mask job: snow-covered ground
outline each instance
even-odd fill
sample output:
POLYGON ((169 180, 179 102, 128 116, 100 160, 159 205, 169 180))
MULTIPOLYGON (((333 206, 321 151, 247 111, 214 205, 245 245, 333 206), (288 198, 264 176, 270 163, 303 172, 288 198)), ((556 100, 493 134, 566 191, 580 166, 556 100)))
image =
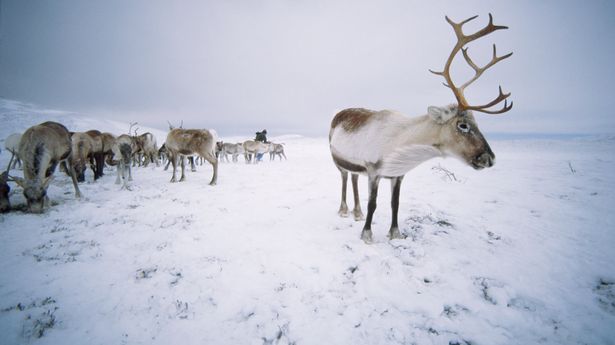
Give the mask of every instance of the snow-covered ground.
MULTIPOLYGON (((386 240, 390 220, 389 185, 383 180, 373 228, 375 243, 367 246, 359 238, 363 223, 337 216, 341 186, 339 174, 332 164, 325 135, 321 138, 283 137, 289 160, 250 165, 242 163, 220 164, 218 186, 208 186, 212 170, 208 164, 188 173, 186 182, 169 184, 170 172, 159 167, 135 168, 131 191, 115 186, 115 172, 109 168, 101 181, 93 182, 90 170, 80 188, 85 198, 76 201, 69 179, 58 172, 48 191, 54 205, 41 216, 14 211, 0 216, 0 344, 550 344, 615 344, 615 181, 615 136, 576 140, 548 140, 490 141, 498 162, 491 170, 475 171, 454 159, 432 160, 407 174, 401 189, 400 227, 407 240, 386 240)), ((118 134, 127 131, 129 125, 39 109, 3 99, 0 104, 0 138, 48 119, 58 120, 73 130, 100 129, 118 134)), ((11 203, 18 206, 25 203, 20 188, 12 185, 11 203)), ((362 204, 366 207, 366 181, 361 177, 362 204)), ((10 157, 2 150, 0 166, 5 167, 10 157)), ((164 140, 164 132, 155 131, 159 144, 164 140)))

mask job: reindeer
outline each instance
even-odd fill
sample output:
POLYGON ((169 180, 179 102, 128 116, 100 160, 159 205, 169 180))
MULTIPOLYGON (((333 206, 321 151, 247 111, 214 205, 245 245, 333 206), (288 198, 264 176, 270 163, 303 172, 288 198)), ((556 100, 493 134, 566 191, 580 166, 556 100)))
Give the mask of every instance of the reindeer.
MULTIPOLYGON (((85 182, 85 172, 90 159, 93 157, 95 147, 100 150, 102 150, 102 142, 100 141, 96 143, 88 133, 82 132, 76 132, 71 135, 71 154, 69 159, 69 163, 76 174, 77 182, 85 182), (101 146, 96 147, 98 143, 101 146)), ((97 170, 91 164, 93 173, 96 175, 97 170)))
POLYGON ((280 159, 281 162, 283 156, 286 161, 287 159, 286 155, 285 157, 284 148, 283 144, 269 143, 269 145, 270 161, 274 161, 276 156, 277 155, 280 159))
POLYGON ((104 159, 105 155, 103 141, 103 136, 101 132, 95 129, 84 132, 92 139, 92 148, 90 156, 90 162, 92 169, 94 173, 94 181, 103 176, 104 164, 104 159))
POLYGON ((15 159, 13 163, 12 169, 15 169, 18 164, 20 168, 22 167, 22 163, 20 158, 18 154, 18 151, 19 145, 22 135, 21 133, 13 133, 8 136, 5 140, 5 147, 7 151, 14 155, 15 159))
POLYGON ((11 207, 9 198, 10 188, 8 182, 10 179, 9 175, 10 167, 16 154, 12 154, 6 171, 0 174, 0 213, 4 213, 9 211, 11 207))
POLYGON ((475 106, 469 105, 464 96, 464 90, 481 76, 483 72, 498 62, 511 56, 512 53, 497 57, 495 44, 491 61, 481 68, 475 64, 468 55, 466 44, 495 31, 507 27, 494 25, 490 13, 488 26, 470 35, 465 35, 461 29, 464 24, 476 18, 472 17, 456 24, 446 16, 446 21, 452 26, 458 40, 450 54, 442 72, 430 72, 445 77, 446 85, 452 91, 458 103, 443 107, 429 106, 427 115, 411 118, 389 110, 377 111, 362 109, 347 109, 340 112, 333 118, 329 135, 330 149, 334 163, 342 174, 342 194, 339 212, 340 216, 347 216, 346 191, 348 173, 352 175, 354 202, 353 214, 357 221, 363 218, 359 200, 357 183, 359 174, 366 174, 368 178, 369 193, 368 212, 362 232, 361 237, 367 244, 372 242, 371 222, 376 206, 378 185, 381 178, 391 179, 392 194, 392 221, 388 235, 390 239, 403 238, 399 230, 397 219, 399 204, 400 186, 405 174, 423 162, 434 157, 445 156, 455 156, 477 170, 494 166, 495 156, 486 140, 481 133, 474 118, 472 111, 494 114, 504 113, 512 109, 512 102, 508 106, 507 99, 511 93, 504 94, 500 86, 498 96, 492 101, 483 105, 475 106), (450 67, 459 50, 476 75, 458 88, 451 78, 450 67), (505 105, 497 111, 489 109, 503 101, 505 105))
POLYGON ((217 139, 217 135, 215 131, 211 130, 189 129, 176 128, 171 130, 168 134, 165 144, 170 160, 173 166, 173 173, 171 182, 176 182, 176 168, 179 160, 181 159, 181 175, 180 182, 185 180, 185 163, 184 156, 193 155, 199 155, 213 165, 213 175, 209 185, 216 185, 217 179, 218 161, 215 156, 215 147, 217 139))
MULTIPOLYGON (((158 155, 158 150, 155 137, 151 133, 147 132, 143 134, 136 136, 136 130, 134 138, 138 147, 138 152, 142 152, 144 159, 144 166, 148 166, 150 162, 154 163, 155 161, 156 166, 159 166, 158 155)), ((142 160, 139 156, 139 166, 142 160)))
POLYGON ((258 162, 256 155, 259 153, 265 153, 269 152, 269 144, 258 141, 251 140, 247 140, 242 144, 244 149, 244 154, 247 164, 251 163, 252 159, 252 155, 254 157, 253 161, 256 165, 258 162))
MULTIPOLYGON (((66 127, 58 123, 49 121, 31 127, 25 131, 22 137, 19 148, 19 155, 23 161, 23 166, 24 178, 12 177, 15 182, 23 188, 25 197, 27 201, 28 210, 33 213, 42 213, 47 202, 48 204, 47 189, 52 179, 56 166, 60 163, 65 161, 70 157, 71 151, 71 141, 70 134, 66 127)), ((69 172, 72 179, 76 197, 80 199, 81 195, 77 182, 76 174, 69 164, 69 172)))
POLYGON ((226 162, 229 162, 228 155, 231 155, 233 163, 238 161, 238 157, 239 155, 244 153, 245 151, 243 147, 242 143, 225 143, 219 142, 221 143, 220 154, 220 159, 221 161, 226 160, 226 162))
POLYGON ((112 134, 107 132, 103 132, 101 135, 102 142, 103 148, 102 147, 103 155, 103 163, 101 166, 100 172, 100 176, 104 176, 104 167, 105 161, 109 160, 114 156, 113 152, 113 148, 116 142, 116 137, 112 134))
POLYGON ((116 138, 115 142, 112 148, 112 150, 114 157, 117 161, 117 176, 115 184, 119 184, 122 183, 122 188, 129 189, 126 181, 132 181, 131 168, 131 162, 135 146, 134 141, 130 135, 122 134, 116 138))

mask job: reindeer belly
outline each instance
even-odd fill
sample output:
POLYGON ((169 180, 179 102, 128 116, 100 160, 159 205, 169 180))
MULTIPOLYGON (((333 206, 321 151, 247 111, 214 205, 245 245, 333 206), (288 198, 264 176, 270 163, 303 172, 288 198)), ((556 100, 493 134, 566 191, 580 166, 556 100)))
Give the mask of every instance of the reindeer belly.
POLYGON ((333 159, 337 166, 350 172, 365 173, 368 167, 376 167, 382 155, 379 145, 374 145, 373 137, 360 132, 356 133, 349 133, 342 129, 337 128, 333 130, 330 141, 330 148, 333 159))

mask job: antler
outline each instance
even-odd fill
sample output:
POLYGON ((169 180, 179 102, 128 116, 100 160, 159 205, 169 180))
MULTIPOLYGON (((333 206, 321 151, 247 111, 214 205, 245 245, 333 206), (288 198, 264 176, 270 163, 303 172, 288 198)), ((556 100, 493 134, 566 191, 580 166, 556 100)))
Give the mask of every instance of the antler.
POLYGON ((138 122, 130 122, 129 125, 130 125, 128 133, 130 136, 131 131, 132 133, 132 128, 138 124, 138 122))
POLYGON ((460 110, 474 110, 485 113, 492 114, 500 114, 508 111, 513 107, 513 103, 507 104, 507 99, 511 94, 502 92, 501 85, 499 88, 499 95, 492 101, 486 104, 477 106, 469 105, 465 97, 464 92, 466 88, 475 81, 488 69, 500 61, 512 56, 512 52, 502 56, 497 56, 495 43, 493 46, 493 55, 491 61, 482 67, 477 66, 469 56, 467 52, 468 48, 462 48, 467 44, 479 38, 487 35, 499 29, 508 29, 507 26, 494 25, 492 15, 489 13, 489 23, 482 29, 470 35, 465 35, 462 29, 463 25, 479 16, 475 16, 471 17, 459 23, 455 23, 446 16, 446 21, 452 26, 457 38, 457 42, 450 54, 445 64, 443 72, 429 71, 433 73, 444 77, 447 82, 443 84, 452 90, 458 102, 460 110), (450 75, 450 68, 455 56, 461 50, 465 60, 475 72, 475 75, 468 81, 459 87, 456 87, 450 75), (487 109, 498 104, 504 100, 504 106, 498 110, 487 109))

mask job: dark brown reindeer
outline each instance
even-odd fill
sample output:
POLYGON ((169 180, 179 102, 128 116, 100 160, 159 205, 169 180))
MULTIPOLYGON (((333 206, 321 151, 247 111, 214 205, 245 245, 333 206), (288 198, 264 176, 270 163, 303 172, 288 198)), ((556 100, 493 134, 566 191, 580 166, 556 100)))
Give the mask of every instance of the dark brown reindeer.
POLYGON ((218 161, 215 155, 215 149, 217 138, 216 132, 212 130, 190 129, 174 128, 168 133, 165 145, 169 159, 173 166, 173 172, 171 182, 176 182, 176 168, 181 159, 181 173, 180 182, 185 180, 185 156, 198 155, 213 165, 213 175, 209 185, 215 185, 217 182, 218 161))
POLYGON ((368 178, 369 193, 368 212, 362 232, 361 237, 367 244, 372 242, 371 222, 376 206, 378 185, 381 178, 391 179, 392 194, 392 220, 388 236, 390 239, 403 238, 399 230, 397 221, 401 181, 406 173, 428 159, 440 156, 455 156, 474 168, 479 169, 491 167, 495 161, 495 156, 479 129, 472 113, 472 110, 490 114, 499 114, 509 111, 512 107, 512 102, 508 106, 507 99, 511 93, 504 94, 500 86, 498 96, 491 102, 478 106, 469 105, 464 95, 465 89, 476 80, 489 68, 512 55, 497 56, 494 44, 492 60, 481 68, 475 64, 468 55, 466 44, 495 31, 507 27, 494 25, 490 13, 488 26, 470 35, 465 35, 461 29, 464 24, 476 18, 472 17, 456 24, 446 16, 446 20, 453 28, 458 41, 448 57, 443 72, 431 72, 446 78, 445 86, 453 91, 458 104, 443 107, 429 106, 427 115, 411 118, 392 111, 375 111, 364 109, 347 109, 338 113, 332 121, 329 137, 331 154, 334 162, 341 173, 342 181, 342 195, 339 213, 342 217, 348 215, 346 200, 347 178, 351 173, 354 196, 354 208, 353 213, 356 220, 363 218, 358 195, 358 174, 366 174, 368 178), (458 88, 450 76, 450 66, 459 51, 476 74, 458 88), (503 101, 503 108, 496 110, 489 110, 503 101))
POLYGON ((103 176, 104 164, 104 159, 105 155, 103 141, 103 136, 101 132, 97 130, 89 130, 85 132, 92 140, 92 148, 90 156, 91 158, 91 166, 94 173, 94 179, 96 180, 103 176))
POLYGON ((6 171, 0 174, 0 213, 4 213, 9 211, 11 207, 9 197, 10 190, 10 186, 8 184, 9 179, 10 181, 9 174, 10 168, 14 158, 16 154, 12 153, 9 162, 8 166, 6 171))
MULTIPOLYGON (((33 213, 42 213, 48 201, 47 193, 47 189, 52 179, 56 166, 60 163, 65 161, 70 157, 71 151, 71 139, 70 134, 66 127, 58 123, 48 121, 31 127, 25 131, 22 137, 19 148, 19 154, 23 162, 23 168, 24 178, 12 177, 15 182, 24 189, 23 193, 27 201, 28 210, 33 213)), ((76 178, 76 174, 69 163, 69 170, 77 198, 81 197, 76 178)))

